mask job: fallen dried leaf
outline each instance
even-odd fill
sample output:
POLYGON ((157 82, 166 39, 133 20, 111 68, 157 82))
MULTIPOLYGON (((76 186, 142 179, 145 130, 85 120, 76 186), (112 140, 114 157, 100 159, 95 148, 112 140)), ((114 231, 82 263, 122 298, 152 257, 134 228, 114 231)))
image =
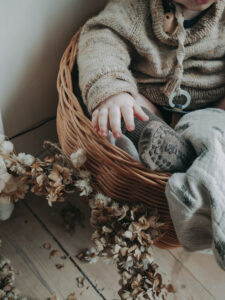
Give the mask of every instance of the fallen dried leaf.
POLYGON ((168 284, 166 288, 169 293, 175 293, 175 290, 172 284, 168 284))
POLYGON ((59 256, 60 252, 57 250, 52 250, 50 253, 49 258, 59 256))
POLYGON ((77 285, 78 288, 80 288, 84 287, 84 282, 85 278, 83 277, 76 277, 77 285))
POLYGON ((57 300, 57 297, 55 293, 48 298, 46 299, 49 300, 57 300))
POLYGON ((83 252, 81 252, 76 255, 76 256, 79 260, 83 260, 85 256, 85 253, 83 252))
POLYGON ((44 249, 49 250, 51 249, 51 244, 49 243, 44 243, 43 246, 44 249))
POLYGON ((70 294, 67 298, 67 300, 77 300, 77 295, 76 297, 75 293, 70 294))
POLYGON ((149 299, 166 299, 164 295, 168 293, 165 286, 162 283, 162 278, 160 274, 156 272, 158 265, 154 263, 150 248, 162 233, 162 223, 158 226, 159 217, 157 211, 148 209, 143 205, 123 205, 116 202, 101 194, 97 194, 94 198, 90 199, 89 204, 91 211, 91 223, 95 229, 92 237, 95 247, 77 254, 77 258, 93 263, 100 257, 104 257, 104 260, 110 259, 116 262, 118 270, 121 275, 120 283, 121 287, 118 293, 122 299, 136 299, 140 300, 149 299))
POLYGON ((57 269, 60 269, 64 267, 64 265, 62 264, 57 264, 55 265, 57 269))

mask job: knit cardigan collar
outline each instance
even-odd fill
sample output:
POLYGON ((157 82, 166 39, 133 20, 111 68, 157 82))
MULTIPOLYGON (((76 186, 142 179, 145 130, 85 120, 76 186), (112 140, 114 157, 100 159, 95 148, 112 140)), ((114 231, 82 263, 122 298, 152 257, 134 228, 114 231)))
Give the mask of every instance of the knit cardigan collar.
MULTIPOLYGON (((207 11, 198 21, 198 22, 188 29, 186 29, 186 38, 183 45, 193 44, 200 40, 209 34, 218 24, 218 22, 222 16, 225 6, 225 0, 219 0, 212 5, 207 11)), ((150 0, 150 9, 153 28, 154 33, 159 40, 165 44, 172 45, 178 45, 178 39, 177 34, 170 36, 163 31, 164 9, 163 4, 163 0, 150 0)), ((175 4, 177 9, 178 4, 175 4)))

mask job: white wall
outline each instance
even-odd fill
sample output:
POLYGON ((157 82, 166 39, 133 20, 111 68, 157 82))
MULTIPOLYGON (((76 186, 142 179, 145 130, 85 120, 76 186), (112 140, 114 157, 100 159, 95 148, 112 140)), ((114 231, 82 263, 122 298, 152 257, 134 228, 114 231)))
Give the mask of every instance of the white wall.
POLYGON ((0 131, 2 117, 3 129, 6 135, 11 137, 39 122, 48 118, 56 114, 57 99, 56 80, 60 58, 70 39, 80 26, 87 18, 96 13, 106 4, 107 0, 5 0, 0 0, 0 109, 1 113, 0 122, 0 131))

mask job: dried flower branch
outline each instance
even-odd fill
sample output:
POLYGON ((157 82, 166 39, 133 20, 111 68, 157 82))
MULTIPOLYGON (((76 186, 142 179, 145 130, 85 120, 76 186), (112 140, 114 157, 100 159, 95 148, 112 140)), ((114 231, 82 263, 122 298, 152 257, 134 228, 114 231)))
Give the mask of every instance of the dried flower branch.
POLYGON ((0 257, 0 296, 1 300, 4 296, 6 297, 10 292, 11 294, 14 288, 13 286, 14 280, 14 273, 9 260, 2 257, 0 257))
POLYGON ((68 160, 62 153, 60 148, 56 145, 46 141, 43 146, 51 153, 43 161, 28 154, 22 153, 16 154, 13 145, 10 141, 6 141, 4 136, 0 134, 0 203, 16 202, 20 199, 24 198, 28 191, 30 191, 39 196, 45 196, 50 206, 52 206, 52 203, 58 201, 64 201, 67 193, 73 193, 76 189, 80 190, 82 196, 88 196, 93 190, 90 183, 90 173, 84 169, 80 169, 81 166, 86 160, 85 152, 81 149, 71 155, 71 160, 68 160))
POLYGON ((14 271, 9 260, 1 256, 0 257, 0 299, 22 300, 30 300, 26 297, 23 297, 19 296, 19 291, 14 287, 14 283, 15 277, 14 271))
POLYGON ((151 247, 156 240, 162 235, 161 228, 163 224, 159 221, 159 217, 156 210, 150 210, 142 205, 122 205, 101 194, 96 194, 89 202, 91 209, 91 223, 95 229, 92 237, 95 247, 80 253, 76 256, 80 259, 91 263, 95 263, 99 257, 103 257, 108 263, 111 259, 116 264, 121 276, 120 283, 122 287, 119 292, 121 299, 166 299, 167 292, 166 287, 162 282, 162 276, 157 272, 158 266, 154 261, 151 251, 151 247))
MULTIPOLYGON (((117 265, 118 270, 121 276, 120 282, 121 288, 118 293, 122 299, 166 299, 167 291, 174 289, 166 289, 166 287, 162 282, 162 277, 157 271, 158 265, 154 262, 151 251, 151 247, 157 239, 159 239, 163 233, 161 229, 163 224, 160 219, 156 210, 149 210, 143 205, 135 205, 121 204, 100 193, 94 195, 92 185, 91 176, 90 172, 84 169, 83 165, 86 161, 86 157, 85 152, 81 149, 71 155, 70 160, 65 157, 58 146, 46 141, 44 147, 50 152, 50 156, 46 157, 43 161, 28 154, 20 153, 16 155, 13 149, 13 144, 0 135, 0 202, 6 203, 11 201, 15 202, 23 198, 28 191, 30 191, 37 195, 45 196, 50 206, 57 201, 64 201, 66 194, 73 192, 78 189, 81 195, 88 199, 91 210, 91 223, 95 229, 95 231, 92 237, 95 247, 85 251, 76 256, 80 259, 93 263, 97 261, 99 257, 104 257, 105 261, 113 260, 117 265)), ((68 227, 68 231, 72 231, 76 220, 80 217, 75 210, 73 213, 66 211, 61 213, 64 218, 64 224, 68 227)), ((51 250, 50 257, 57 255, 56 250, 51 250)), ((11 281, 10 277, 6 277, 3 282, 11 281)), ((62 268, 64 265, 56 265, 57 268, 62 268)), ((45 244, 46 249, 51 247, 45 244)))

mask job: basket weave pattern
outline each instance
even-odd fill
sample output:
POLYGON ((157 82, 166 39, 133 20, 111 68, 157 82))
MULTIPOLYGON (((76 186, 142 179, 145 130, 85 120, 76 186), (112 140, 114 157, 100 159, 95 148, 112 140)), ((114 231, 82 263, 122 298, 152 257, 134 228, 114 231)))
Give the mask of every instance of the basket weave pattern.
POLYGON ((57 130, 60 144, 65 155, 69 158, 71 154, 80 148, 84 149, 87 154, 87 161, 85 166, 91 173, 96 184, 95 188, 113 199, 124 203, 132 201, 139 203, 143 203, 149 208, 157 208, 160 215, 165 223, 164 228, 166 234, 154 243, 157 247, 169 249, 181 246, 177 239, 169 212, 168 204, 165 195, 165 186, 171 174, 155 172, 149 170, 122 150, 110 144, 106 139, 99 136, 94 130, 90 121, 84 114, 73 89, 72 78, 71 74, 76 61, 77 45, 80 29, 74 36, 64 53, 60 63, 57 84, 59 99, 57 111, 57 130))

